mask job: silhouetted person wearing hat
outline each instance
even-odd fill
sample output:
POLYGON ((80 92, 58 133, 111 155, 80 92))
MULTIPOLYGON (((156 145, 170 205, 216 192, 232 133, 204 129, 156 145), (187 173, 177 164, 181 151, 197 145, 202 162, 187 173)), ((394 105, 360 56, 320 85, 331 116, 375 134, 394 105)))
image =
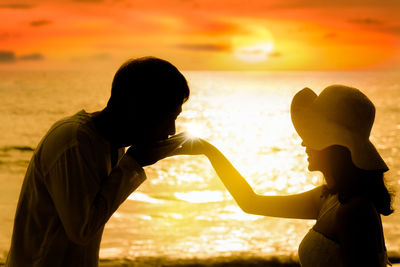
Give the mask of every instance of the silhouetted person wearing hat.
POLYGON ((120 205, 146 178, 143 166, 150 165, 167 156, 179 144, 180 136, 168 140, 168 136, 175 134, 175 120, 181 112, 181 106, 189 98, 189 89, 185 78, 171 63, 157 58, 149 57, 126 61, 116 73, 112 85, 111 96, 106 107, 101 112, 89 113, 83 110, 72 116, 63 119, 55 123, 43 138, 37 147, 30 162, 22 187, 15 217, 11 248, 5 266, 16 267, 35 266, 51 267, 64 266, 85 267, 98 266, 100 242, 105 224, 120 205), (131 147, 124 153, 127 146, 131 147))
POLYGON ((392 214, 391 197, 384 183, 383 174, 389 169, 369 139, 370 132, 374 121, 375 108, 371 101, 360 91, 354 88, 340 85, 334 85, 326 88, 318 95, 308 88, 303 89, 294 96, 291 106, 291 117, 296 130, 302 139, 308 156, 308 170, 313 171, 322 171, 326 184, 307 192, 285 196, 262 196, 255 193, 246 181, 217 148, 200 138, 185 143, 173 153, 190 155, 203 154, 207 156, 222 181, 243 211, 253 214, 286 218, 315 219, 316 223, 304 238, 299 247, 299 258, 302 267, 336 267, 345 266, 376 267, 386 266, 388 262, 380 214, 387 215, 392 214))

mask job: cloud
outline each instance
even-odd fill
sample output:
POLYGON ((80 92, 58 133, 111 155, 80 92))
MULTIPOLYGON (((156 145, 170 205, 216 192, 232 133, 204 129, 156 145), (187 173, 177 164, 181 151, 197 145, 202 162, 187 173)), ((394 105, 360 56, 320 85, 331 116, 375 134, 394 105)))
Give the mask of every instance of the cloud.
POLYGON ((230 46, 226 45, 214 44, 179 44, 175 46, 175 47, 186 50, 205 51, 228 51, 230 50, 230 46))
POLYGON ((34 7, 34 5, 24 4, 0 4, 0 8, 15 9, 29 9, 34 7))
POLYGON ((348 23, 352 23, 353 24, 362 26, 362 27, 381 32, 384 32, 397 35, 400 34, 400 25, 398 24, 394 24, 389 22, 385 22, 381 20, 370 18, 363 18, 361 19, 352 19, 348 20, 348 23))
POLYGON ((38 53, 31 53, 33 54, 28 54, 19 56, 18 59, 18 60, 22 60, 27 61, 25 60, 36 61, 43 60, 44 58, 44 56, 42 54, 38 53))
POLYGON ((34 53, 22 55, 17 57, 13 51, 6 51, 2 50, 4 51, 0 51, 0 63, 11 63, 19 61, 39 61, 44 59, 44 56, 40 53, 34 53))
POLYGON ((8 33, 0 33, 0 40, 5 40, 9 38, 10 36, 10 34, 8 33))
POLYGON ((372 25, 374 26, 381 25, 384 23, 381 21, 376 19, 368 18, 364 18, 362 19, 352 19, 348 20, 348 22, 356 24, 365 25, 372 25))
POLYGON ((89 57, 94 60, 103 61, 110 60, 112 58, 110 54, 106 53, 97 53, 99 54, 95 54, 89 57))
POLYGON ((105 53, 97 53, 84 56, 73 56, 69 59, 73 62, 90 62, 95 61, 100 63, 101 62, 106 62, 112 60, 113 58, 112 54, 104 52, 105 53))
POLYGON ((44 20, 38 20, 32 21, 30 22, 30 26, 35 27, 39 27, 53 23, 51 22, 53 21, 42 19, 44 20))
POLYGON ((71 0, 74 2, 81 2, 92 3, 96 3, 99 2, 97 3, 104 2, 104 0, 71 0))
POLYGON ((331 32, 326 34, 325 33, 324 38, 328 39, 332 39, 337 37, 337 33, 331 32))
POLYGON ((277 57, 282 57, 282 53, 277 51, 275 51, 268 54, 269 57, 279 58, 277 57))
POLYGON ((240 27, 234 23, 225 21, 221 21, 207 18, 208 17, 200 16, 198 17, 190 17, 192 18, 186 20, 184 26, 183 24, 183 29, 187 31, 188 32, 197 32, 211 34, 216 35, 225 34, 229 34, 237 31, 240 27))
POLYGON ((7 63, 14 62, 16 61, 16 57, 14 52, 10 51, 0 51, 0 63, 7 63))
POLYGON ((336 7, 371 7, 375 8, 376 7, 380 8, 383 7, 391 7, 400 6, 400 1, 396 0, 387 0, 383 1, 377 0, 350 0, 352 1, 346 0, 326 1, 316 0, 288 0, 284 1, 280 1, 272 2, 274 6, 278 7, 289 8, 317 7, 323 8, 336 7))
POLYGON ((4 33, 0 33, 0 41, 5 40, 12 39, 16 39, 22 36, 20 35, 22 34, 17 33, 13 33, 3 32, 4 33))
POLYGON ((393 33, 400 34, 400 25, 398 25, 396 26, 388 27, 387 31, 388 29, 388 31, 393 33))
POLYGON ((400 25, 391 25, 389 26, 381 27, 381 29, 380 30, 391 34, 400 35, 400 25))

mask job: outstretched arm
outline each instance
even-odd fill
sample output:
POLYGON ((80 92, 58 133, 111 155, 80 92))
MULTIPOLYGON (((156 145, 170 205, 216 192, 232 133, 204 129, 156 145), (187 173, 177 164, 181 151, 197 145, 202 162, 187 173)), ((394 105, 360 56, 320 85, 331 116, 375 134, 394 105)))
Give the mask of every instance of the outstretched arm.
POLYGON ((248 213, 267 216, 306 219, 316 219, 320 210, 321 202, 320 198, 322 187, 318 187, 312 190, 299 194, 284 196, 264 196, 256 194, 247 182, 235 168, 217 148, 204 140, 200 139, 197 139, 186 142, 181 149, 176 152, 176 154, 188 154, 193 155, 198 154, 202 154, 206 155, 221 180, 242 210, 248 213))

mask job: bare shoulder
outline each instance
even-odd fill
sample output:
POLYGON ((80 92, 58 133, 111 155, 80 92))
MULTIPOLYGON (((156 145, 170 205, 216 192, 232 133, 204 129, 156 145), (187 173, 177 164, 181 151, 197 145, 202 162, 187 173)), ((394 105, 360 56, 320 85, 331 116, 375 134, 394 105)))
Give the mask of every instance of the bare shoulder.
POLYGON ((327 199, 328 194, 326 193, 327 189, 326 186, 322 185, 317 187, 312 190, 313 194, 313 199, 315 204, 318 208, 318 210, 320 210, 322 206, 325 202, 327 199))
POLYGON ((372 202, 364 197, 352 197, 349 201, 345 203, 340 205, 337 212, 337 222, 339 227, 338 230, 344 234, 352 234, 357 235, 357 233, 364 236, 372 235, 376 236, 380 231, 380 223, 379 216, 372 202))
POLYGON ((318 186, 308 191, 295 195, 296 196, 303 197, 307 199, 308 199, 309 204, 310 204, 319 211, 323 204, 326 200, 325 190, 325 186, 318 186))
POLYGON ((302 195, 309 200, 308 201, 308 202, 312 207, 315 212, 315 218, 313 219, 316 219, 321 209, 327 198, 327 196, 325 193, 326 189, 325 186, 318 186, 315 188, 300 194, 297 195, 302 195))
POLYGON ((315 206, 318 210, 318 214, 325 203, 329 198, 330 194, 328 191, 327 187, 324 185, 320 185, 322 186, 319 186, 310 191, 311 195, 312 193, 313 202, 315 206))
POLYGON ((377 213, 375 208, 372 202, 369 200, 363 197, 353 197, 345 203, 340 205, 337 215, 339 220, 341 219, 346 221, 349 220, 355 220, 357 221, 362 220, 367 218, 374 219, 372 218, 377 218, 377 213))

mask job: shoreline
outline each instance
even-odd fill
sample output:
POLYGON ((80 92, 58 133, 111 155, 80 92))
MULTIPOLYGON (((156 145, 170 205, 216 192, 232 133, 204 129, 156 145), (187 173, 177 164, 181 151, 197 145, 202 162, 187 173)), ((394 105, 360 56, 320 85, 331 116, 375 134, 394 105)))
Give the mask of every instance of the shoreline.
MULTIPOLYGON (((232 256, 204 258, 193 258, 185 259, 162 257, 140 257, 132 259, 100 259, 99 267, 174 267, 301 267, 297 257, 293 256, 269 256, 265 257, 257 256, 241 256, 232 256)), ((390 253, 389 260, 392 264, 392 267, 400 267, 400 253, 390 253)))
MULTIPOLYGON (((104 258, 99 260, 99 267, 262 267, 301 267, 297 257, 283 256, 269 256, 265 257, 257 256, 220 256, 222 257, 200 258, 187 258, 189 259, 162 257, 139 257, 130 259, 128 258, 104 258)), ((400 254, 399 254, 389 256, 389 259, 393 267, 400 267, 400 254)), ((0 266, 5 266, 5 259, 0 259, 0 266)))
POLYGON ((203 258, 191 258, 187 259, 155 257, 140 257, 133 259, 101 259, 98 267, 127 267, 129 266, 140 267, 197 267, 257 267, 261 266, 266 267, 301 267, 297 259, 297 258, 286 256, 272 256, 268 257, 252 256, 228 256, 222 257, 203 258))

